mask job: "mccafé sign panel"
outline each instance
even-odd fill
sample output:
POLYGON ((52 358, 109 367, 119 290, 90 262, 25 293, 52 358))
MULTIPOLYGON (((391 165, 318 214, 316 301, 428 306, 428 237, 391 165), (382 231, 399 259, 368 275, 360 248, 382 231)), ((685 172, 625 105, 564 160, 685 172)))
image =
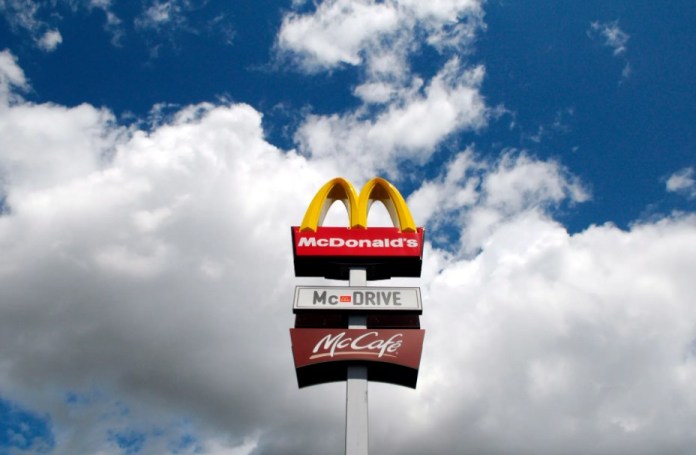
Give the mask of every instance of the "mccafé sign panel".
POLYGON ((418 277, 421 271, 424 235, 424 229, 415 225, 405 201, 396 188, 384 179, 374 178, 367 182, 358 195, 352 184, 342 178, 335 178, 327 183, 318 191, 307 210, 302 224, 291 228, 295 269, 296 276, 317 276, 336 279, 347 279, 350 267, 365 267, 368 280, 387 279, 393 276, 418 277), (323 220, 331 205, 340 199, 348 211, 349 227, 322 227, 323 220), (367 227, 368 208, 376 201, 383 203, 390 214, 394 227, 367 227))
POLYGON ((398 365, 416 370, 419 368, 425 330, 355 329, 310 329, 290 329, 295 367, 300 368, 325 362, 348 361, 360 361, 384 363, 398 365))
POLYGON ((420 288, 372 287, 307 287, 297 286, 295 292, 294 311, 313 310, 346 310, 379 311, 405 311, 419 315, 422 311, 420 288))

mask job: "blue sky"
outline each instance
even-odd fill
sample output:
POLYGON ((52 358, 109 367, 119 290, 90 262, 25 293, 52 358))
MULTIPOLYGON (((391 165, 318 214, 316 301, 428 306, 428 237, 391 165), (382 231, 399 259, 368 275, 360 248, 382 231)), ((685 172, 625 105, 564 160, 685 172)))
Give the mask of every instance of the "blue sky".
POLYGON ((0 223, 0 445, 6 453, 340 453, 343 393, 339 384, 296 390, 286 329, 292 325, 290 302, 293 286, 305 283, 293 277, 286 226, 298 224, 316 188, 338 174, 360 185, 374 175, 384 175, 401 189, 429 240, 423 278, 409 283, 423 287, 426 348, 417 391, 371 385, 372 448, 388 453, 488 453, 636 453, 688 453, 696 417, 696 316, 692 275, 696 254, 696 89, 696 5, 692 2, 443 0, 438 2, 396 1, 238 2, 179 0, 3 0, 0 5, 0 223), (403 416, 407 431, 388 422, 403 416))
MULTIPOLYGON (((689 83, 696 74, 690 24, 695 8, 690 2, 670 2, 664 5, 626 2, 558 3, 554 5, 489 2, 485 6, 485 26, 480 28, 467 56, 467 64, 484 64, 487 72, 480 91, 489 105, 505 110, 482 131, 453 133, 439 148, 445 156, 465 144, 475 144, 480 153, 494 156, 504 148, 524 149, 539 157, 556 159, 581 178, 593 194, 592 201, 567 214, 565 220, 573 230, 610 221, 624 227, 639 218, 678 209, 694 209, 685 198, 666 195, 664 183, 674 172, 693 166, 695 95, 689 83)), ((85 102, 112 110, 121 123, 144 119, 156 104, 181 105, 223 99, 250 104, 263 113, 265 132, 273 144, 287 150, 297 146, 292 134, 307 111, 328 115, 356 107, 359 102, 350 91, 366 77, 360 66, 341 64, 328 72, 304 73, 278 48, 277 33, 284 15, 291 11, 291 4, 244 7, 212 2, 112 2, 107 10, 120 21, 109 29, 105 10, 79 2, 59 2, 55 8, 37 3, 35 32, 11 20, 12 2, 8 2, 2 40, 19 60, 33 88, 27 100, 74 106, 85 102), (37 49, 36 37, 48 30, 58 30, 63 41, 51 51, 37 49), (163 17, 147 20, 159 4, 163 17)), ((413 72, 425 78, 431 77, 447 57, 423 45, 410 58, 413 72)), ((311 5, 302 5, 298 11, 311 10, 311 5)), ((437 169, 437 159, 426 168, 437 169)))

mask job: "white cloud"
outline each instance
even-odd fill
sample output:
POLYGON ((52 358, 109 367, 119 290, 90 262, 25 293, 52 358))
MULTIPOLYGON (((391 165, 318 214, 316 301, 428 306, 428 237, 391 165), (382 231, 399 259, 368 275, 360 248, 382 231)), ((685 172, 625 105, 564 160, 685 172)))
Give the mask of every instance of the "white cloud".
MULTIPOLYGON (((565 453, 569 446, 585 453, 666 452, 683 454, 694 440, 681 416, 690 414, 696 395, 693 385, 695 360, 693 348, 695 311, 689 301, 693 289, 680 247, 692 250, 696 224, 694 217, 638 226, 627 232, 611 226, 594 227, 572 236, 554 222, 531 212, 501 225, 490 235, 482 252, 473 259, 449 263, 429 285, 422 325, 429 330, 423 368, 426 373, 415 409, 421 409, 422 425, 408 425, 418 429, 392 451, 408 447, 411 453, 423 453, 430 442, 445 436, 449 448, 465 443, 469 453, 490 452, 565 453)), ((390 396, 378 404, 399 403, 390 396)), ((399 406, 393 413, 402 416, 406 410, 399 406)), ((395 438, 382 442, 388 448, 395 438)))
MULTIPOLYGON (((151 30, 169 33, 183 30, 197 34, 200 30, 190 22, 190 13, 200 8, 201 3, 189 0, 150 0, 140 14, 134 21, 136 28, 143 30, 151 30)), ((227 17, 224 15, 219 15, 210 22, 207 26, 220 31, 226 33, 228 41, 233 36, 233 32, 227 22, 227 17)))
POLYGON ((61 106, 20 104, 5 112, 0 119, 0 146, 3 150, 0 165, 0 175, 17 191, 31 190, 68 182, 76 178, 82 177, 87 171, 98 168, 114 146, 118 136, 123 133, 119 128, 109 127, 114 118, 111 113, 85 104, 72 108, 66 108, 61 106))
POLYGON ((0 4, 0 10, 5 16, 12 28, 20 28, 32 32, 39 28, 42 23, 36 16, 40 6, 35 0, 3 0, 0 4))
POLYGON ((666 182, 666 189, 670 192, 675 192, 687 195, 688 197, 692 198, 696 197, 696 181, 694 178, 694 171, 693 167, 686 167, 671 175, 666 182))
POLYGON ((8 50, 4 50, 0 52, 0 109, 7 105, 11 100, 15 100, 17 97, 14 89, 18 89, 22 90, 28 88, 27 80, 23 71, 17 63, 16 57, 8 50))
POLYGON ((183 7, 186 6, 186 2, 182 2, 177 0, 171 0, 165 1, 153 0, 151 3, 135 21, 136 27, 143 28, 152 28, 156 29, 162 26, 175 26, 183 24, 186 20, 182 12, 183 7))
POLYGON ((150 0, 145 3, 142 11, 134 20, 135 27, 145 39, 152 57, 157 57, 162 48, 168 46, 177 48, 180 34, 185 33, 196 35, 204 33, 210 34, 222 39, 225 44, 230 45, 234 42, 235 31, 231 21, 227 14, 220 14, 211 19, 206 19, 206 23, 201 23, 200 15, 194 13, 207 3, 188 0, 150 0))
POLYGON ((385 2, 330 0, 318 4, 310 13, 291 12, 284 17, 277 41, 278 49, 299 64, 300 68, 309 71, 333 69, 344 64, 360 67, 360 82, 352 91, 362 101, 362 105, 352 111, 327 115, 308 115, 294 136, 302 152, 315 159, 337 160, 346 175, 360 179, 380 171, 394 175, 398 161, 409 160, 422 163, 432 155, 446 138, 463 131, 476 130, 486 125, 490 113, 479 90, 486 70, 483 66, 468 66, 461 59, 473 42, 477 31, 483 27, 483 13, 478 1, 444 1, 434 2, 389 1, 385 2), (433 76, 426 80, 411 72, 410 59, 423 43, 422 39, 443 56, 444 63, 433 76))
POLYGON ((41 6, 40 2, 33 0, 5 0, 0 3, 0 11, 5 17, 13 31, 24 31, 28 32, 35 44, 43 49, 41 40, 43 36, 42 30, 48 28, 48 24, 38 17, 41 6))
POLYGON ((393 33, 399 24, 398 11, 393 3, 377 3, 366 0, 359 1, 333 0, 321 3, 313 15, 304 15, 292 13, 284 17, 278 37, 280 47, 298 53, 307 67, 332 67, 342 63, 356 65, 362 62, 360 54, 366 47, 379 40, 380 35, 393 33))
POLYGON ((45 32, 38 42, 39 47, 43 50, 48 52, 52 52, 56 49, 58 45, 62 43, 62 36, 58 30, 52 30, 45 32))
POLYGON ((486 205, 497 208, 506 213, 515 213, 531 207, 550 202, 557 203, 570 196, 573 201, 582 202, 587 200, 588 196, 583 188, 576 182, 571 180, 565 175, 561 166, 555 162, 541 162, 530 158, 524 155, 514 157, 510 154, 504 154, 497 166, 496 172, 488 176, 482 184, 485 195, 486 205))
MULTIPOLYGON (((281 151, 265 141, 259 112, 244 104, 190 106, 150 131, 121 129, 108 112, 86 105, 70 108, 49 104, 27 104, 19 99, 0 108, 0 122, 17 132, 0 147, 0 165, 5 170, 7 202, 11 209, 0 220, 0 396, 50 418, 56 445, 52 453, 122 453, 116 435, 142 435, 141 453, 204 453, 323 454, 339 451, 343 441, 344 385, 336 384, 297 390, 287 329, 293 324, 290 304, 294 284, 288 227, 299 222, 313 193, 343 164, 281 151)), ((566 453, 570 447, 585 454, 688 453, 696 441, 690 416, 696 415, 696 321, 694 269, 696 265, 696 216, 674 217, 636 225, 626 232, 610 225, 593 226, 572 236, 551 217, 549 206, 586 199, 581 186, 560 165, 513 152, 495 163, 484 162, 470 149, 456 156, 441 177, 426 183, 409 198, 417 221, 438 219, 442 212, 463 215, 466 226, 484 226, 477 235, 478 253, 466 255, 427 246, 422 280, 415 280, 423 289, 425 345, 417 391, 378 384, 369 385, 371 449, 379 453, 566 453)), ((10 53, 0 59, 15 86, 26 83, 10 53)), ((468 232, 453 232, 465 244, 468 232)))
POLYGON ((604 40, 604 45, 612 48, 614 55, 619 56, 626 53, 626 44, 631 37, 621 29, 618 24, 618 21, 608 22, 601 22, 595 21, 590 24, 590 37, 595 36, 604 40))
POLYGON ((377 2, 369 0, 354 1, 340 0, 329 0, 320 3, 312 13, 301 14, 292 12, 285 16, 277 38, 280 50, 293 53, 303 67, 310 71, 334 67, 340 64, 358 65, 366 62, 372 70, 386 59, 399 68, 405 68, 405 53, 416 45, 415 35, 420 28, 427 33, 429 43, 439 48, 454 47, 460 50, 473 40, 475 31, 481 26, 482 11, 478 0, 444 0, 436 2, 396 1, 377 2))
POLYGON ((248 106, 191 106, 152 132, 133 130, 127 135, 111 122, 111 114, 86 105, 71 109, 48 104, 21 104, 2 109, 2 123, 13 130, 0 149, 0 166, 6 170, 8 214, 0 217, 0 295, 0 358, 0 395, 51 414, 59 453, 94 453, 111 433, 125 424, 120 411, 112 409, 115 398, 129 409, 127 423, 146 433, 151 440, 144 453, 162 453, 155 440, 182 437, 179 427, 165 424, 180 417, 193 419, 193 433, 201 439, 200 454, 237 447, 235 454, 251 451, 259 423, 270 417, 281 428, 284 420, 274 417, 283 396, 297 394, 286 331, 292 324, 291 311, 277 311, 292 288, 286 228, 300 220, 308 194, 316 190, 332 170, 309 166, 304 158, 277 150, 263 140, 260 115, 248 106), (75 411, 61 399, 67 391, 90 395, 94 389, 106 397, 75 411), (102 159, 102 141, 108 141, 112 152, 102 159), (235 428, 229 437, 223 437, 223 429, 235 428), (279 373, 290 380, 277 381, 279 373), (269 285, 269 278, 282 286, 269 285))
POLYGON ((436 0, 429 2, 423 2, 416 0, 400 0, 397 3, 415 17, 422 20, 435 22, 436 21, 443 24, 456 22, 461 17, 471 14, 482 15, 481 2, 477 0, 436 0))
POLYGON ((426 225, 435 224, 452 212, 457 212, 462 209, 474 206, 480 199, 479 188, 481 181, 480 172, 485 165, 477 161, 471 148, 461 153, 457 154, 453 160, 447 164, 447 171, 436 181, 426 181, 408 199, 409 206, 420 223, 426 225))
POLYGON ((377 2, 369 0, 354 2, 343 0, 329 0, 319 4, 313 12, 304 14, 290 13, 285 16, 278 37, 278 48, 298 62, 301 68, 310 71, 333 68, 342 64, 365 67, 365 75, 369 82, 409 83, 411 78, 408 58, 421 46, 421 37, 425 35, 427 43, 442 53, 453 50, 461 55, 474 40, 476 31, 483 27, 483 13, 478 0, 426 2, 396 1, 377 2))
POLYGON ((105 13, 106 17, 105 29, 112 34, 112 43, 117 44, 123 33, 120 20, 111 9, 112 0, 57 0, 49 2, 32 0, 2 0, 0 4, 0 14, 4 15, 14 32, 26 31, 36 46, 45 51, 50 52, 55 50, 56 46, 62 42, 62 37, 57 28, 62 18, 56 7, 60 6, 74 12, 81 8, 89 10, 100 9, 105 13))
POLYGON ((455 156, 441 176, 434 180, 425 182, 408 199, 416 217, 436 230, 457 232, 461 250, 465 253, 470 254, 481 249, 490 238, 491 233, 520 216, 532 213, 544 213, 549 207, 555 207, 564 202, 572 204, 588 201, 589 197, 587 189, 556 161, 539 161, 523 153, 507 150, 496 163, 477 157, 472 147, 455 156))
POLYGON ((362 178, 383 170, 394 172, 393 164, 398 160, 407 159, 423 162, 431 156, 440 142, 453 133, 463 130, 475 130, 484 126, 487 121, 487 108, 478 90, 485 72, 482 67, 463 69, 458 59, 453 57, 422 91, 417 85, 406 93, 401 93, 398 101, 393 101, 376 117, 365 116, 361 110, 341 115, 320 116, 310 115, 295 136, 303 150, 314 158, 336 160, 347 175, 362 178))
POLYGON ((169 412, 202 417, 238 428, 225 447, 244 443, 257 426, 253 414, 272 416, 276 409, 272 403, 260 404, 269 389, 282 395, 294 390, 294 381, 274 382, 279 368, 293 376, 286 340, 292 313, 277 310, 278 299, 291 288, 268 286, 268 276, 288 286, 291 267, 287 260, 287 227, 302 216, 304 196, 319 187, 323 171, 308 168, 304 158, 282 153, 262 140, 259 114, 246 105, 192 107, 151 133, 133 130, 127 139, 103 112, 86 105, 71 110, 59 106, 24 104, 4 109, 1 122, 14 130, 0 149, 0 165, 7 170, 7 201, 11 214, 0 217, 0 279, 2 291, 0 394, 50 412, 57 432, 58 453, 89 453, 98 448, 93 439, 102 440, 119 421, 105 416, 100 421, 81 420, 59 400, 65 392, 89 393, 92 388, 125 398, 135 425, 155 425, 169 412), (108 139, 116 150, 111 160, 101 160, 99 141, 108 139), (39 393, 31 384, 55 384, 59 396, 39 393), (84 446, 68 436, 76 430, 84 440, 84 446), (219 398, 243 390, 244 394, 230 400, 219 398), (247 370, 257 355, 266 359, 247 370), (30 333, 32 341, 25 344, 20 333, 30 333), (186 285, 172 287, 169 280, 186 285), (277 328, 265 331, 263 323, 277 328), (253 272, 258 267, 269 275, 253 272), (180 364, 195 359, 193 365, 180 364))
POLYGON ((396 88, 392 85, 384 82, 369 82, 360 85, 354 89, 355 96, 359 97, 364 103, 385 103, 393 99, 397 92, 396 88))
POLYGON ((627 46, 630 36, 619 27, 618 20, 611 22, 603 22, 595 21, 590 24, 590 29, 586 32, 590 38, 594 40, 601 40, 605 46, 610 47, 613 51, 613 55, 618 58, 623 58, 625 62, 621 75, 623 80, 627 79, 632 74, 632 67, 626 58, 627 46))
MULTIPOLYGON (((113 0, 58 0, 50 2, 31 0, 5 0, 0 3, 0 14, 4 14, 14 32, 26 32, 37 47, 48 52, 53 51, 63 40, 58 28, 64 14, 73 14, 80 10, 91 12, 98 10, 104 13, 104 29, 111 37, 111 43, 116 46, 120 46, 125 33, 123 22, 113 10, 113 0)), ((197 33, 204 28, 192 23, 186 15, 201 6, 188 0, 152 0, 143 5, 143 10, 134 20, 135 28, 142 32, 151 31, 170 33, 184 30, 190 32, 197 33)), ((223 35, 228 43, 233 39, 234 32, 225 16, 221 15, 206 25, 207 31, 223 35)))
POLYGON ((106 19, 104 26, 105 31, 111 35, 111 44, 115 46, 120 46, 124 35, 125 31, 122 25, 122 21, 112 9, 112 0, 91 0, 89 3, 89 9, 100 9, 104 12, 106 19))

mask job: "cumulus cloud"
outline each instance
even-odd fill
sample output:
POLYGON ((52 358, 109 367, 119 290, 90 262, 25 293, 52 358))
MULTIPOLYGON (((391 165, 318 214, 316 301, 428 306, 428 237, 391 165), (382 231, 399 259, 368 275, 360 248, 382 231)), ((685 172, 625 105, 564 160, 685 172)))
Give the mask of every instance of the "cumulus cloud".
POLYGON ((317 5, 315 11, 308 13, 291 12, 284 17, 278 36, 278 45, 282 51, 293 53, 301 66, 310 71, 335 67, 341 64, 356 65, 367 63, 374 72, 385 59, 390 63, 375 72, 402 70, 406 68, 405 56, 416 43, 416 34, 420 29, 428 35, 427 41, 438 48, 451 47, 461 49, 472 42, 475 32, 481 25, 482 11, 478 0, 445 0, 437 2, 394 1, 380 2, 362 0, 357 2, 344 0, 328 0, 317 5))
POLYGON ((38 43, 39 47, 45 51, 50 52, 54 51, 58 45, 62 43, 62 36, 58 30, 50 30, 43 34, 41 38, 38 43))
POLYGON ((393 172, 392 165, 398 160, 411 159, 422 163, 432 155, 441 141, 455 132, 463 130, 475 130, 487 124, 488 111, 479 90, 484 74, 484 67, 464 68, 457 58, 452 58, 425 87, 416 86, 374 118, 361 110, 344 114, 335 114, 327 116, 310 115, 299 129, 295 137, 302 149, 314 158, 338 161, 348 175, 363 178, 380 171, 393 172))
POLYGON ((0 118, 0 146, 3 150, 3 158, 0 164, 0 174, 5 182, 17 192, 26 191, 49 187, 83 176, 88 171, 99 168, 118 142, 118 137, 125 131, 113 125, 114 117, 109 111, 85 104, 70 108, 48 104, 38 105, 25 104, 16 99, 17 104, 5 110, 0 118))
POLYGON ((23 71, 18 64, 15 56, 8 50, 4 50, 0 52, 0 108, 8 105, 10 101, 17 98, 16 89, 22 90, 28 88, 27 80, 23 71))
MULTIPOLYGON (((686 453, 693 440, 683 416, 693 414, 694 392, 694 310, 688 299, 693 290, 684 261, 691 261, 677 251, 684 246, 690 250, 695 231, 694 218, 664 220, 655 224, 635 226, 629 233, 608 225, 594 227, 570 236, 562 226, 532 211, 525 214, 493 230, 481 253, 471 260, 450 261, 428 285, 423 325, 430 330, 424 361, 418 408, 423 413, 411 417, 410 429, 417 428, 394 452, 425 453, 433 440, 448 439, 446 452, 457 446, 464 453, 600 453, 651 452, 686 453)), ((408 411, 404 407, 392 411, 399 416, 408 411)))
POLYGON ((350 2, 342 0, 322 2, 313 15, 304 15, 291 13, 284 18, 279 34, 279 45, 283 48, 298 52, 308 67, 319 66, 331 67, 341 63, 357 65, 361 62, 360 52, 377 36, 394 32, 398 24, 397 12, 393 4, 385 3, 380 4, 367 1, 350 2))
POLYGON ((331 0, 320 3, 312 12, 290 12, 283 19, 277 42, 281 54, 290 58, 306 71, 332 70, 344 66, 360 67, 360 81, 353 89, 353 94, 360 99, 361 105, 352 111, 325 115, 308 115, 294 137, 303 153, 313 158, 338 161, 349 177, 364 178, 379 171, 392 174, 398 161, 410 160, 420 164, 429 158, 445 139, 458 132, 476 130, 486 125, 490 113, 479 90, 486 70, 483 66, 469 66, 461 60, 484 24, 480 2, 449 0, 434 2, 389 1, 385 2, 331 0), (411 59, 421 45, 431 45, 443 58, 443 63, 437 72, 426 80, 411 71, 411 59))
MULTIPOLYGON (((514 150, 508 150, 496 161, 480 158, 471 146, 453 158, 438 178, 424 182, 409 198, 409 204, 418 218, 438 232, 456 232, 454 239, 460 242, 459 247, 464 254, 481 250, 490 237, 491 233, 522 214, 543 213, 549 208, 565 202, 572 204, 589 200, 589 192, 581 182, 555 161, 541 161, 514 150)), ((441 240, 447 245, 451 239, 451 235, 441 240)))
POLYGON ((131 130, 125 139, 106 113, 85 105, 70 109, 58 106, 22 104, 4 109, 1 121, 13 129, 12 140, 0 146, 0 166, 6 170, 6 201, 11 211, 0 218, 2 308, 0 394, 51 414, 59 453, 92 453, 112 434, 127 430, 119 406, 127 410, 128 422, 146 435, 148 453, 186 433, 171 415, 192 416, 191 404, 218 425, 235 428, 229 438, 218 432, 219 443, 201 443, 194 446, 229 447, 250 445, 262 421, 274 414, 284 394, 296 393, 286 334, 293 317, 283 301, 291 296, 287 227, 301 217, 303 197, 321 184, 322 169, 309 168, 304 158, 283 153, 264 141, 258 113, 246 105, 215 106, 203 105, 183 109, 172 121, 151 132, 131 130), (100 140, 109 141, 114 151, 107 160, 100 151, 100 140), (63 401, 67 391, 76 394, 78 400, 63 401), (277 382, 279 371, 285 371, 290 379, 277 382), (168 430, 158 437, 155 430, 161 426, 168 430), (169 280, 179 281, 182 287, 170 287, 169 280), (284 286, 268 286, 269 279, 284 286), (264 269, 268 275, 251 271, 264 269))
POLYGON ((690 198, 696 198, 696 181, 694 178, 694 171, 693 167, 686 167, 671 175, 666 182, 666 187, 667 191, 683 194, 690 198))
MULTIPOLYGON (((342 163, 280 150, 264 139, 260 112, 245 104, 204 104, 188 106, 149 130, 119 127, 110 112, 87 105, 70 108, 53 104, 32 104, 6 97, 0 109, 0 123, 13 134, 1 134, 0 161, 8 210, 0 220, 0 396, 49 418, 55 453, 158 453, 323 454, 342 450, 345 386, 339 383, 297 390, 288 335, 293 285, 323 280, 294 279, 288 226, 298 224, 312 195, 329 177, 343 173, 342 163)), ((381 453, 420 454, 424 453, 617 454, 687 453, 696 444, 691 417, 696 414, 696 310, 693 305, 696 288, 691 272, 696 266, 696 216, 671 217, 621 230, 611 225, 593 226, 572 236, 552 216, 555 205, 587 200, 585 189, 561 165, 512 150, 495 163, 480 159, 471 147, 453 158, 442 175, 422 184, 409 198, 416 219, 433 238, 448 230, 461 245, 477 245, 476 252, 463 254, 456 247, 426 245, 423 278, 414 282, 423 289, 426 340, 417 390, 370 383, 371 450, 381 453), (448 216, 460 219, 465 229, 452 231, 456 223, 436 225, 448 216)), ((5 51, 0 58, 5 90, 27 84, 13 56, 5 51)), ((420 96, 427 101, 434 82, 420 96)))

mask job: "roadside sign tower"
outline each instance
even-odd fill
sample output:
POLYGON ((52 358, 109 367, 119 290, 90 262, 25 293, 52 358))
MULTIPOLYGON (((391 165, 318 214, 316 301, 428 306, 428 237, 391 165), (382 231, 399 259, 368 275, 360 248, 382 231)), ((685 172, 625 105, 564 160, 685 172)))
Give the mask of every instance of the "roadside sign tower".
POLYGON ((319 277, 348 281, 348 286, 296 287, 293 309, 296 316, 295 327, 290 332, 295 367, 299 387, 346 380, 346 455, 366 455, 368 451, 368 423, 367 390, 368 380, 390 383, 415 388, 417 379, 425 331, 420 328, 419 316, 422 312, 420 288, 366 286, 368 281, 389 279, 393 277, 421 277, 424 229, 416 226, 403 197, 391 183, 379 177, 369 180, 358 194, 350 182, 338 176, 321 187, 309 205, 301 225, 291 227, 295 273, 296 277, 319 277), (342 201, 348 213, 349 227, 323 227, 324 216, 335 201, 342 201), (376 201, 383 203, 391 217, 394 227, 367 227, 369 207, 376 201))

